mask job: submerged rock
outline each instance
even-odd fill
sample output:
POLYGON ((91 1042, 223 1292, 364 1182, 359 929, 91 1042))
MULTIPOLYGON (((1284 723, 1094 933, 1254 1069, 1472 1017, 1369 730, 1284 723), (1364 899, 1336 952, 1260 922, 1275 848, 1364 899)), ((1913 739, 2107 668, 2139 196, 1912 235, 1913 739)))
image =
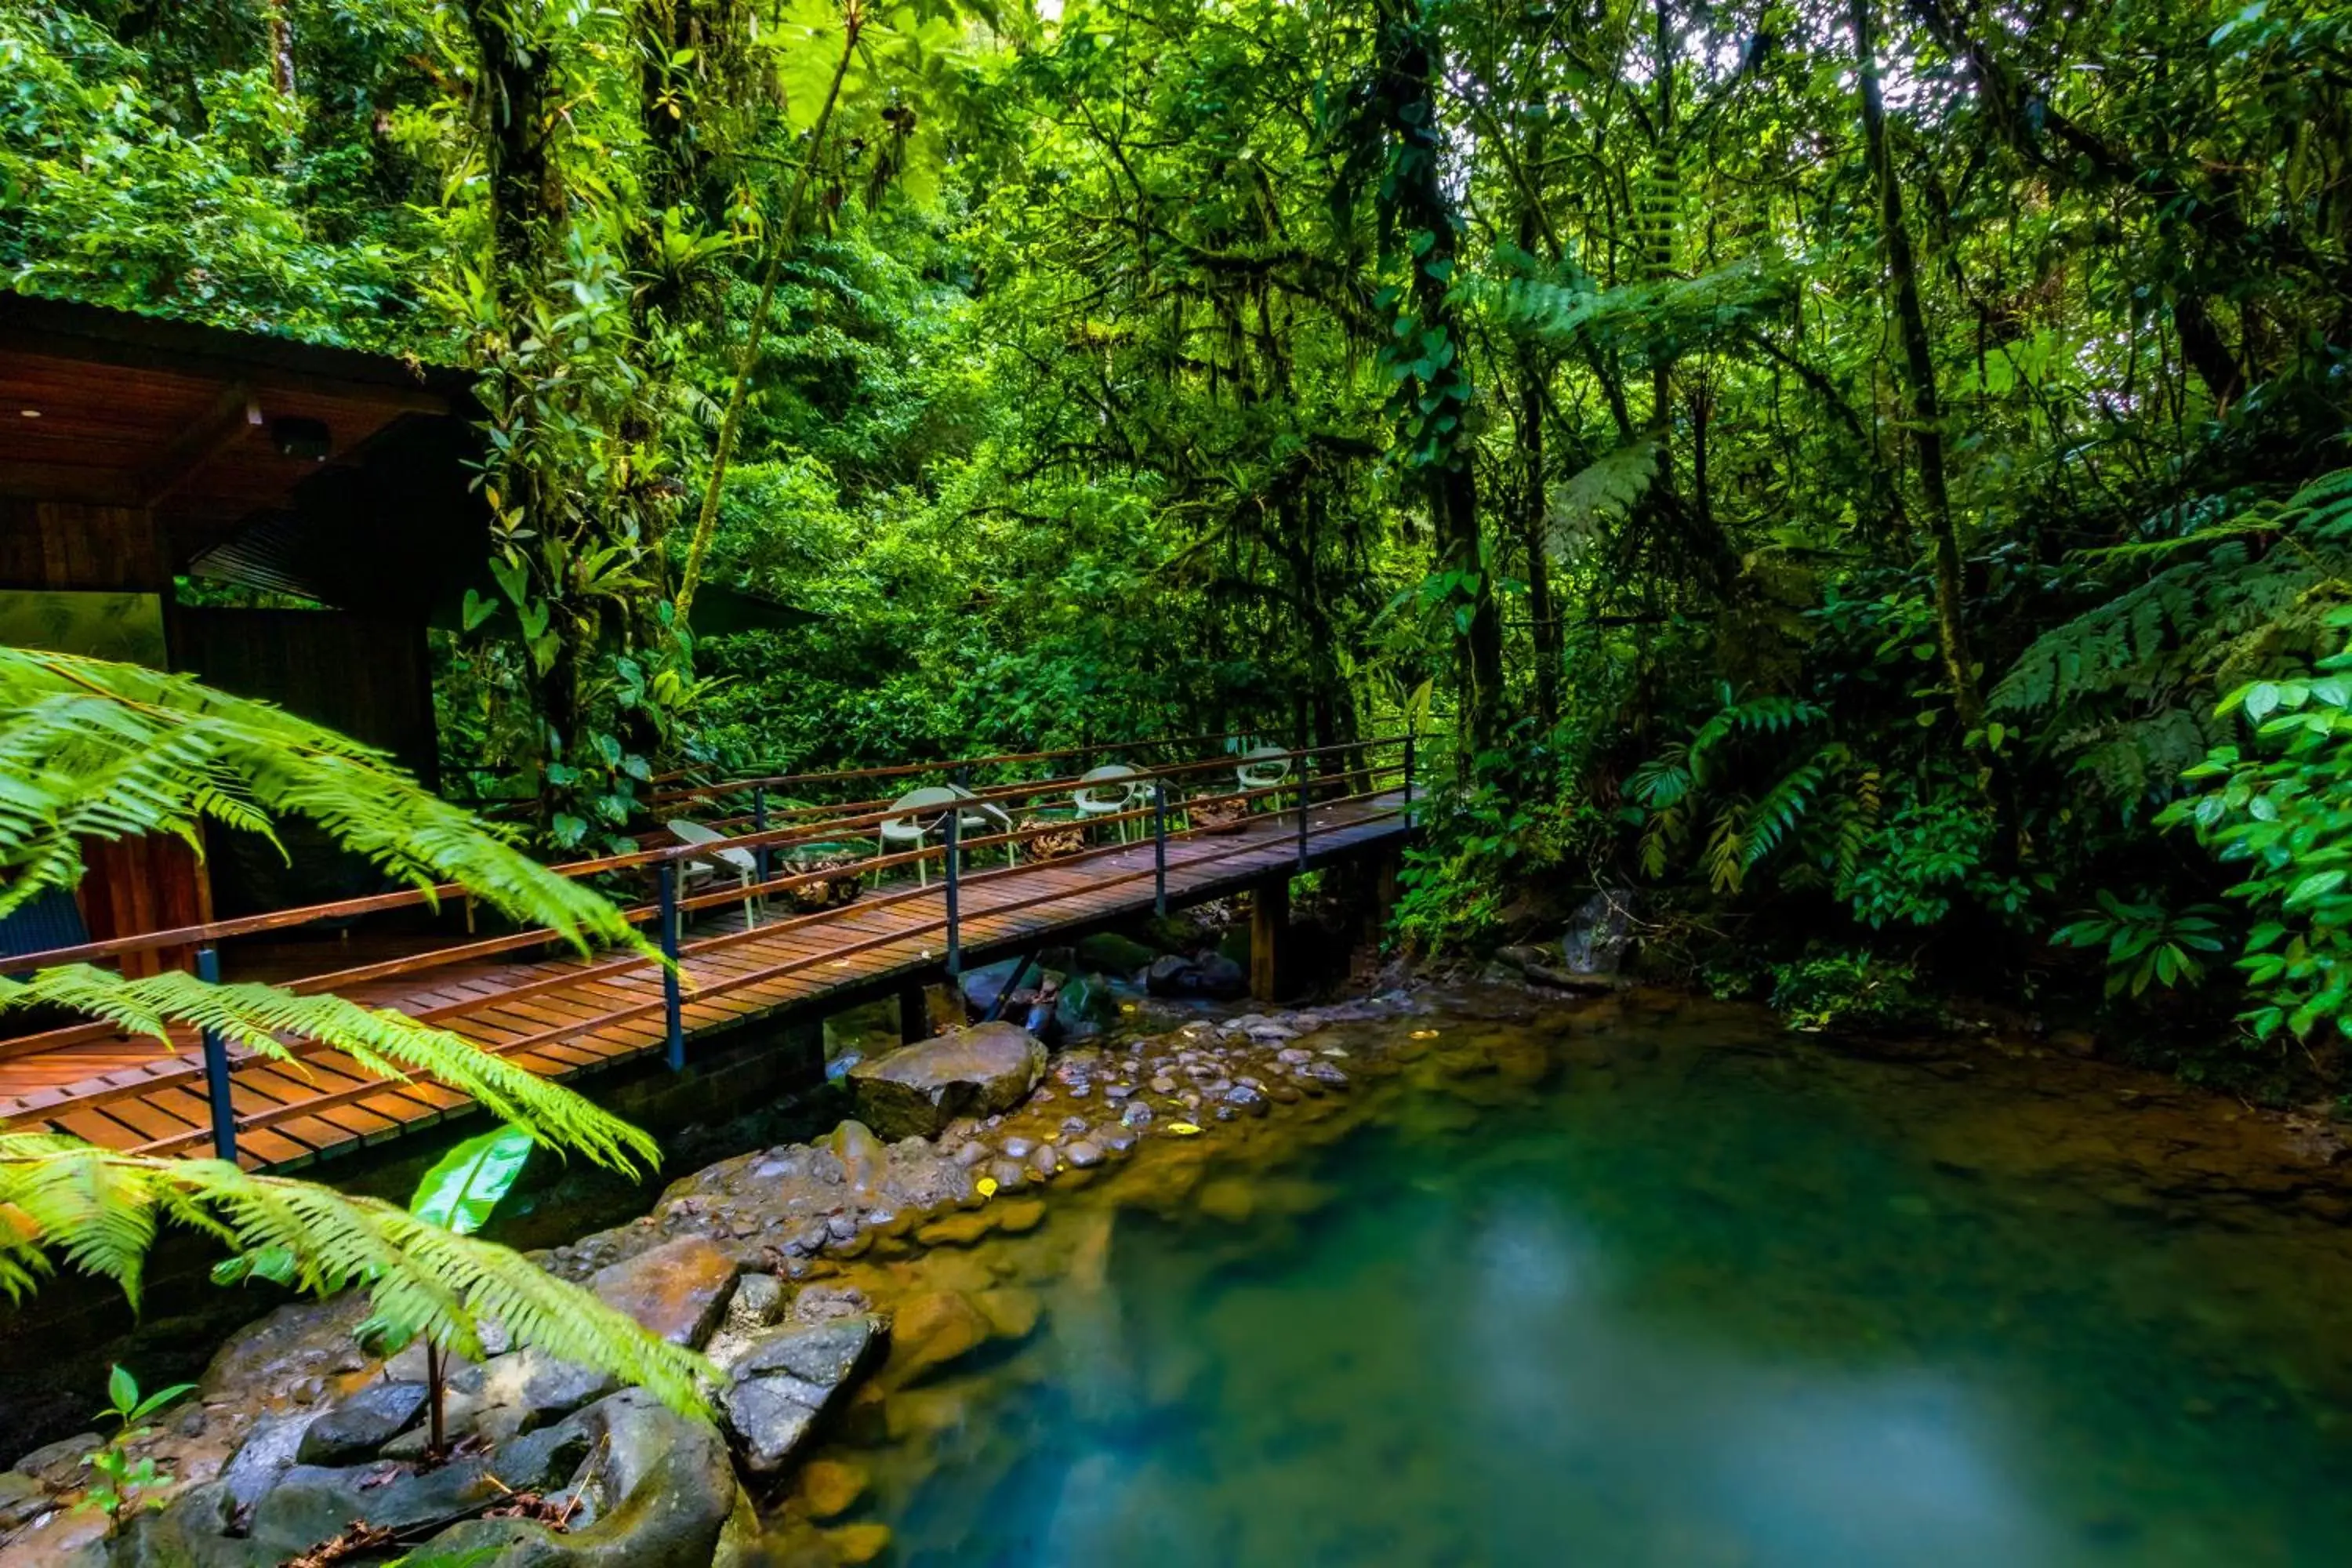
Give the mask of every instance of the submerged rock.
POLYGON ((885 1138, 932 1137, 959 1117, 1001 1112, 1018 1105, 1034 1089, 1045 1068, 1046 1049, 1034 1035, 1008 1023, 992 1023, 910 1045, 856 1066, 848 1078, 859 1115, 885 1138))
POLYGON ((866 1472, 856 1465, 835 1460, 814 1460, 803 1468, 796 1492, 810 1518, 820 1521, 835 1518, 851 1509, 865 1494, 870 1482, 866 1472))
POLYGON ((899 1306, 892 1321, 890 1356, 887 1369, 891 1384, 904 1387, 970 1353, 990 1340, 994 1331, 987 1317, 970 1299, 956 1291, 941 1290, 913 1297, 899 1306))

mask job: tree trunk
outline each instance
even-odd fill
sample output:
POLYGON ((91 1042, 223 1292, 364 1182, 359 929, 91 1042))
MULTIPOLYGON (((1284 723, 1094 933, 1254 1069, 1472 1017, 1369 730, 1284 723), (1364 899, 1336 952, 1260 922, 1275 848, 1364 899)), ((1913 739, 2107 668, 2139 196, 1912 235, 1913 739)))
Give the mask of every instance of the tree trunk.
POLYGON ((1972 730, 1981 724, 1982 706, 1963 623, 1962 560, 1948 494, 1939 402, 1914 255, 1890 149, 1875 54, 1873 0, 1849 0, 1849 15, 1856 49, 1859 88, 1866 154, 1880 206, 1885 263, 1895 307, 1934 565, 1936 612, 1947 674, 1963 726, 1972 730))
POLYGON ((278 92, 291 104, 299 99, 291 20, 288 9, 289 0, 268 0, 268 46, 274 83, 278 92))
MULTIPOLYGON (((1451 354, 1445 365, 1403 384, 1408 395, 1436 395, 1440 414, 1466 415, 1475 395, 1465 358, 1467 342, 1450 298, 1459 221, 1440 165, 1443 142, 1437 89, 1443 68, 1420 0, 1381 0, 1381 97, 1393 144, 1381 199, 1396 227, 1414 240, 1428 235, 1429 245, 1413 256, 1410 295, 1414 319, 1423 331, 1436 331, 1451 354)), ((1482 542, 1474 461, 1458 425, 1415 440, 1413 462, 1423 468, 1429 495, 1439 570, 1461 574, 1473 583, 1468 620, 1456 642, 1462 763, 1492 748, 1500 735, 1503 693, 1500 619, 1482 542)))

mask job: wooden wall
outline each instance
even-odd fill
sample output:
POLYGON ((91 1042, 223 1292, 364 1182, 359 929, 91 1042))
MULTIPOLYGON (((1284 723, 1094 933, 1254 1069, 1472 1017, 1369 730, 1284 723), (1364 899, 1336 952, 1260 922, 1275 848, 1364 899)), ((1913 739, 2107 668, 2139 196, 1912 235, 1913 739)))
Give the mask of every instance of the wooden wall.
POLYGON ((172 575, 159 528, 152 513, 143 509, 0 498, 0 588, 69 590, 171 592, 172 575))
MULTIPOLYGON (((170 616, 173 666, 230 693, 263 700, 391 753, 408 771, 432 788, 437 777, 437 746, 425 628, 418 625, 327 611, 175 607, 170 616)), ((280 825, 290 863, 256 836, 215 831, 208 835, 214 894, 223 917, 290 905, 337 900, 377 889, 383 876, 362 858, 341 852, 321 834, 299 822, 280 825)))

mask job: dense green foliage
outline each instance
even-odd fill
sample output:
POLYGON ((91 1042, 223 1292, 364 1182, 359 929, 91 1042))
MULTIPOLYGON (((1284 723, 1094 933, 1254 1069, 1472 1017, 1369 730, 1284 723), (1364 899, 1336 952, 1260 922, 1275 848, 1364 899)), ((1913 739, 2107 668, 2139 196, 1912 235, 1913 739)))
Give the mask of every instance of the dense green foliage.
POLYGON ((2113 1, 2014 16, 1948 0, 1519 5, 1486 0, 1169 0, 1022 7, 942 0, 217 0, 196 7, 1 0, 0 264, 19 286, 465 360, 484 369, 499 584, 443 643, 452 775, 539 803, 548 839, 586 844, 629 824, 656 770, 685 763, 805 766, 1182 731, 1339 740, 1412 721, 1451 746, 1457 788, 1410 879, 1401 931, 1425 949, 1477 949, 1598 878, 1657 887, 1653 949, 1720 975, 1723 941, 1810 1017, 1838 974, 2129 1010, 2203 982, 2208 1002, 2168 1015, 2210 1048, 2250 988, 2251 1033, 2201 1065, 2292 1066, 2344 1010, 2341 700, 2346 379, 2352 374, 2352 16, 2312 4, 2113 1), (799 625, 699 637, 689 572, 807 611, 799 625))

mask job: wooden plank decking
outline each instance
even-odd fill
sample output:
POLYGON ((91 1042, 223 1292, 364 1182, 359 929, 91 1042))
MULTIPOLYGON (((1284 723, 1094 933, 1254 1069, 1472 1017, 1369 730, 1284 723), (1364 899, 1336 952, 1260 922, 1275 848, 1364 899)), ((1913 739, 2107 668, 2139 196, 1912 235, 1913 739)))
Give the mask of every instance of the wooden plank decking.
MULTIPOLYGON (((740 910, 695 926, 692 939, 733 938, 684 957, 683 1020, 689 1062, 697 1041, 752 1021, 810 1017, 945 973, 945 902, 936 879, 929 891, 907 898, 903 882, 824 914, 771 918, 747 932, 740 910)), ((344 995, 424 1016, 545 1076, 562 1079, 661 1051, 667 1042, 663 984, 656 965, 565 956, 537 962, 452 963, 422 975, 349 987, 344 995)), ((0 1120, 13 1131, 56 1130, 113 1148, 163 1153, 208 1153, 210 1120, 198 1044, 107 1035, 32 1050, 0 1040, 0 1120)), ((340 1053, 312 1048, 295 1065, 257 1059, 240 1062, 231 1077, 240 1159, 250 1167, 289 1169, 423 1130, 470 1103, 462 1095, 428 1081, 386 1082, 340 1053)), ((1149 910, 1154 899, 1153 845, 1148 840, 1079 861, 969 868, 961 881, 960 931, 966 966, 1149 910)), ((1288 812, 1250 817, 1239 832, 1170 837, 1166 884, 1171 906, 1248 887, 1297 862, 1297 816, 1288 812)), ((1407 835, 1402 795, 1390 794, 1320 805, 1308 814, 1307 856, 1319 865, 1407 835)))

